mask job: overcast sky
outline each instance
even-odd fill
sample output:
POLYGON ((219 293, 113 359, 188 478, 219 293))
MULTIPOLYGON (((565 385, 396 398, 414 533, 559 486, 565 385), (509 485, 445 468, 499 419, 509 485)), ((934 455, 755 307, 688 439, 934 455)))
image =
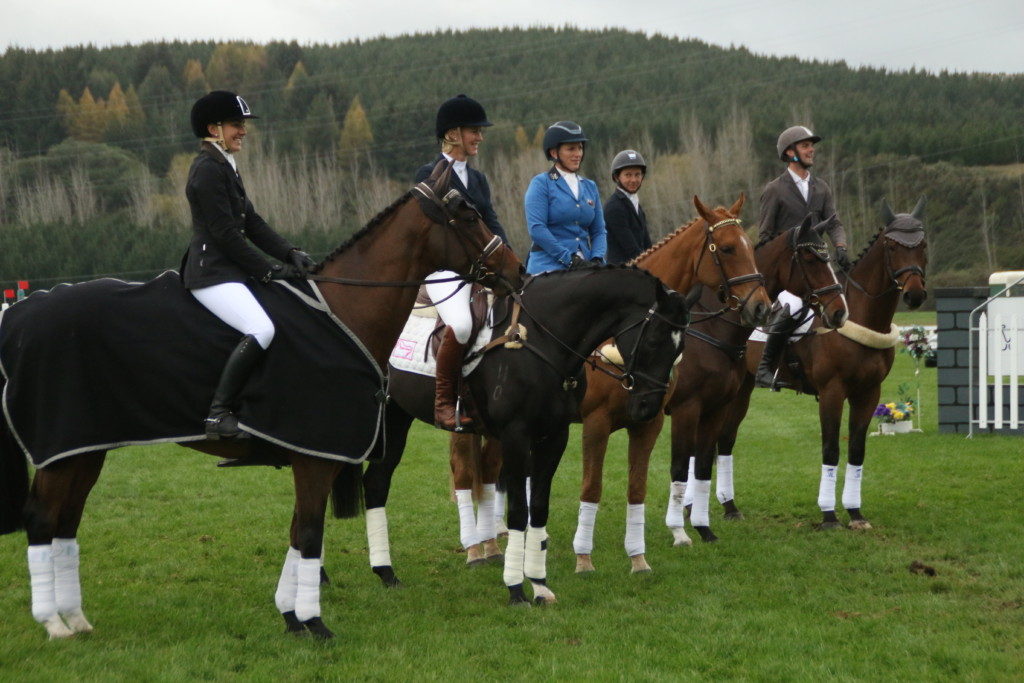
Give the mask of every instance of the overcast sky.
POLYGON ((10 46, 45 48, 91 43, 100 46, 161 40, 297 40, 303 43, 337 43, 353 39, 455 28, 573 24, 585 28, 621 27, 645 32, 697 38, 717 45, 744 45, 756 53, 845 61, 851 65, 875 65, 889 68, 1024 73, 1024 0, 677 0, 513 0, 506 2, 479 0, 238 0, 223 2, 205 0, 0 0, 0 51, 10 46))

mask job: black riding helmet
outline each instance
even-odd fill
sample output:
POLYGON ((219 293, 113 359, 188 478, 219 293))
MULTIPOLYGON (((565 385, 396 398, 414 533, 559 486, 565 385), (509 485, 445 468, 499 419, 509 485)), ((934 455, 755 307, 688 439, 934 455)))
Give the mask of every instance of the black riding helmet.
POLYGON ((560 121, 551 125, 546 131, 543 138, 543 151, 546 159, 550 161, 549 150, 556 148, 562 144, 576 142, 586 143, 588 139, 585 135, 581 126, 573 121, 560 121))
POLYGON ((242 97, 232 92, 226 91, 213 91, 198 99, 193 105, 190 117, 192 129, 197 138, 205 138, 209 136, 207 128, 209 124, 218 124, 224 121, 259 118, 251 113, 248 105, 242 97))
POLYGON ((460 94, 445 101, 438 109, 436 120, 436 135, 438 139, 443 139, 446 132, 452 129, 462 127, 488 127, 493 125, 487 118, 484 108, 480 103, 464 94, 460 94))

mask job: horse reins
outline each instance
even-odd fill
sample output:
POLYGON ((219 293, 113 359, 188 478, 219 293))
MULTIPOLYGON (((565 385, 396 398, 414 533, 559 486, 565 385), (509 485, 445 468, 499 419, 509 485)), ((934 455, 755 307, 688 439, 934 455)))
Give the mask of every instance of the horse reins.
MULTIPOLYGON (((921 267, 915 264, 901 268, 895 271, 892 269, 889 251, 883 247, 883 257, 886 273, 891 283, 885 290, 878 294, 871 294, 859 283, 853 278, 852 273, 847 273, 846 279, 848 283, 853 284, 858 290, 871 299, 877 299, 894 291, 899 292, 903 290, 911 276, 915 274, 921 278, 923 287, 925 283, 925 272, 921 267), (898 278, 905 273, 909 273, 906 279, 901 283, 898 278)), ((881 239, 890 239, 883 235, 881 239)))

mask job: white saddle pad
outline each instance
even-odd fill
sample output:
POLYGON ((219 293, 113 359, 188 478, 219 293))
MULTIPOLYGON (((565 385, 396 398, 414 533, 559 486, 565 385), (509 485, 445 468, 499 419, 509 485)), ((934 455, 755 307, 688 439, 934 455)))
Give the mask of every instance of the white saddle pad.
MULTIPOLYGON (((430 336, 437 324, 437 316, 426 317, 423 311, 414 311, 407 321, 390 355, 389 364, 396 369, 432 377, 436 376, 436 360, 426 352, 427 346, 430 342, 430 336)), ((467 353, 479 350, 491 341, 493 330, 485 325, 467 353)), ((468 376, 478 365, 482 357, 478 357, 463 366, 462 373, 463 377, 468 376)))

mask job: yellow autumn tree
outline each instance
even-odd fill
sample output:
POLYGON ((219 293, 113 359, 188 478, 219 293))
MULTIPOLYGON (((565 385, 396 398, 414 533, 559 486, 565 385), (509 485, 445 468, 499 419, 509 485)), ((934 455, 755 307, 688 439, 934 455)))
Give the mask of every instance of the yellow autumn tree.
POLYGON ((61 89, 59 93, 56 107, 59 119, 66 132, 69 136, 74 137, 73 129, 75 124, 75 119, 77 108, 74 99, 66 89, 61 89))
POLYGON ((95 99, 87 86, 77 104, 72 134, 75 139, 91 142, 101 142, 105 131, 104 118, 104 112, 105 104, 102 99, 95 99))
POLYGON ((339 149, 343 152, 350 152, 364 150, 373 140, 372 130, 365 111, 358 95, 353 100, 345 116, 339 139, 339 149))
POLYGON ((515 144, 520 151, 527 151, 531 146, 531 141, 523 126, 520 125, 515 128, 515 144))
POLYGON ((182 77, 185 88, 185 93, 192 99, 196 99, 207 93, 210 89, 201 63, 196 59, 189 59, 186 63, 182 73, 182 77))

